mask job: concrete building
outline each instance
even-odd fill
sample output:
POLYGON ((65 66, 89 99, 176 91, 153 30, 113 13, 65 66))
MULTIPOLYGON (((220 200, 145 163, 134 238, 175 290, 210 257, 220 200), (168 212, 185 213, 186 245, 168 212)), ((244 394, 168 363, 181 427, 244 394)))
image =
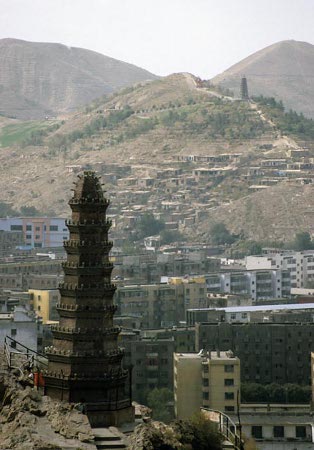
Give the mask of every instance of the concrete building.
POLYGON ((300 322, 282 323, 221 323, 196 323, 196 351, 203 349, 210 350, 218 348, 224 351, 231 349, 242 362, 241 367, 241 381, 265 384, 274 382, 279 384, 292 383, 309 385, 311 380, 311 367, 310 354, 314 349, 314 322, 304 323, 300 322))
POLYGON ((284 270, 290 272, 291 288, 298 288, 307 287, 308 282, 314 281, 314 251, 312 250, 299 252, 293 251, 285 251, 273 253, 263 256, 246 256, 246 266, 247 270, 269 269, 274 270, 284 270))
POLYGON ((124 367, 128 368, 132 367, 132 394, 134 400, 145 404, 147 399, 147 395, 153 388, 164 388, 173 389, 173 353, 175 349, 175 342, 173 337, 153 336, 155 337, 143 337, 137 333, 125 331, 121 333, 121 344, 125 349, 124 367))
POLYGON ((198 354, 194 353, 174 353, 174 388, 175 410, 177 419, 187 419, 194 413, 199 411, 201 407, 204 407, 227 412, 235 412, 237 409, 238 394, 240 390, 240 362, 239 358, 233 356, 233 352, 206 352, 200 351, 198 354))
POLYGON ((217 308, 202 308, 188 309, 186 312, 186 320, 188 326, 193 326, 198 322, 217 322, 238 323, 261 322, 314 322, 314 303, 300 303, 296 304, 290 303, 285 304, 273 304, 255 305, 237 306, 217 308))
MULTIPOLYGON (((272 449, 277 450, 285 449, 292 450, 308 450, 313 448, 313 429, 314 423, 313 418, 310 413, 282 411, 278 412, 265 411, 263 412, 250 412, 247 413, 241 412, 241 422, 243 434, 248 438, 253 438, 256 442, 259 449, 264 450, 272 449)), ((237 415, 230 415, 231 419, 237 425, 239 425, 237 415)))
POLYGON ((199 278, 195 277, 190 279, 176 278, 169 279, 168 283, 144 285, 133 285, 121 286, 117 291, 115 295, 115 302, 118 306, 119 316, 133 316, 141 319, 141 328, 159 328, 175 326, 180 324, 180 321, 185 321, 185 310, 189 307, 203 307, 207 306, 207 301, 205 280, 201 277, 199 278))
POLYGON ((22 306, 16 306, 13 312, 5 313, 0 313, 0 345, 3 347, 6 336, 8 336, 21 343, 32 350, 41 351, 42 341, 42 325, 41 320, 37 318, 35 314, 22 306))
POLYGON ((36 314, 42 318, 43 324, 47 324, 47 322, 59 320, 59 316, 57 312, 57 305, 60 299, 60 292, 56 289, 42 289, 44 290, 29 289, 30 299, 31 304, 36 314))
POLYGON ((64 240, 68 239, 69 234, 65 223, 65 219, 59 218, 35 217, 31 217, 27 218, 23 217, 19 218, 15 217, 13 218, 0 218, 0 230, 7 231, 21 232, 23 235, 25 244, 31 248, 54 247, 62 247, 64 240))
POLYGON ((273 299, 277 298, 290 297, 290 272, 286 270, 267 268, 262 267, 263 270, 250 270, 232 271, 216 273, 206 275, 206 282, 208 291, 212 292, 221 293, 242 294, 250 297, 253 302, 255 302, 260 299, 273 299))

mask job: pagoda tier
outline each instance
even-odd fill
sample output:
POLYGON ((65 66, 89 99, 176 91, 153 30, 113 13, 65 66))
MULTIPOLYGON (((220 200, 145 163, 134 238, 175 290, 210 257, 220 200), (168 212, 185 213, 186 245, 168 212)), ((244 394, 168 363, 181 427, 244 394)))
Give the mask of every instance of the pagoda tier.
POLYGON ((49 363, 45 376, 45 393, 54 398, 71 402, 79 402, 84 404, 92 426, 101 426, 116 425, 124 421, 132 420, 133 410, 131 403, 130 373, 122 368, 123 350, 118 347, 118 337, 121 329, 113 325, 113 318, 116 308, 113 304, 113 298, 116 287, 111 282, 111 274, 113 267, 109 259, 109 253, 112 247, 112 242, 108 240, 108 232, 112 223, 106 218, 106 212, 109 202, 104 196, 99 180, 93 172, 86 172, 78 177, 73 196, 69 203, 72 210, 72 218, 66 222, 70 235, 68 240, 63 243, 68 258, 62 265, 64 272, 64 282, 59 285, 61 300, 57 307, 60 318, 59 325, 52 327, 53 343, 46 351, 49 363))

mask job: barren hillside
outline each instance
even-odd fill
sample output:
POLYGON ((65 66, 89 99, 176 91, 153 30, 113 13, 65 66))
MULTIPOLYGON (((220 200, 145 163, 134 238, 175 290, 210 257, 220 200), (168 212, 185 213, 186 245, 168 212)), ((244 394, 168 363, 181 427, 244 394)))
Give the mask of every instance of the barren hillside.
POLYGON ((249 91, 250 95, 258 95, 273 96, 277 99, 283 101, 286 107, 301 112, 310 117, 314 117, 314 80, 313 76, 314 68, 314 47, 312 44, 290 40, 279 42, 263 49, 251 55, 246 58, 215 77, 212 81, 226 88, 231 88, 238 96, 240 88, 240 80, 243 75, 247 76, 249 91))
POLYGON ((156 76, 138 67, 100 54, 93 51, 51 43, 40 43, 30 42, 14 39, 1 39, 0 46, 0 114, 25 119, 43 118, 49 116, 71 111, 90 102, 94 99, 136 82, 155 79, 156 76))

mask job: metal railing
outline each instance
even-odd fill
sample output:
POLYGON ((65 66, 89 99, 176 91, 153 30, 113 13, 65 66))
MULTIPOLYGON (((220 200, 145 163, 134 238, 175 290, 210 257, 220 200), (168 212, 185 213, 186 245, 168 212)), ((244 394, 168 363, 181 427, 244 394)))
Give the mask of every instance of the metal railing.
POLYGON ((23 372, 23 368, 27 365, 32 366, 36 366, 40 368, 48 366, 48 361, 47 357, 40 353, 28 347, 9 336, 6 336, 4 342, 4 353, 6 358, 7 364, 9 369, 17 369, 23 372))
POLYGON ((208 417, 210 421, 218 425, 218 430, 226 440, 230 441, 233 445, 235 450, 244 450, 244 445, 243 441, 241 437, 241 431, 240 427, 235 424, 230 417, 220 411, 214 410, 208 408, 202 407, 201 410, 208 417))

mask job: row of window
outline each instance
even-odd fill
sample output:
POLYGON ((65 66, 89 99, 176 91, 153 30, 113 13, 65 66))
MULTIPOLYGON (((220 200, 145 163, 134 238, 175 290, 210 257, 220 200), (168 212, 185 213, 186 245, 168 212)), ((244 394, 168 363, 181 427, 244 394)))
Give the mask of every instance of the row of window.
MULTIPOLYGON (((252 426, 251 431, 252 437, 256 438, 257 439, 263 439, 263 427, 261 426, 252 426)), ((273 437, 276 438, 284 438, 285 436, 284 430, 284 426, 274 426, 273 429, 273 437)), ((296 438, 306 438, 306 427, 304 426, 296 426, 295 429, 295 434, 296 438)))
MULTIPOLYGON (((23 225, 11 225, 10 228, 11 231, 23 231, 23 225)), ((50 225, 49 227, 49 231, 58 231, 59 229, 58 225, 50 225)), ((32 231, 33 228, 32 225, 26 225, 26 231, 32 231)), ((35 229, 35 231, 40 231, 41 229, 41 227, 40 226, 36 226, 35 229)), ((47 229, 46 225, 45 224, 43 228, 45 232, 47 229)), ((63 231, 67 231, 67 228, 63 228, 63 231)))

